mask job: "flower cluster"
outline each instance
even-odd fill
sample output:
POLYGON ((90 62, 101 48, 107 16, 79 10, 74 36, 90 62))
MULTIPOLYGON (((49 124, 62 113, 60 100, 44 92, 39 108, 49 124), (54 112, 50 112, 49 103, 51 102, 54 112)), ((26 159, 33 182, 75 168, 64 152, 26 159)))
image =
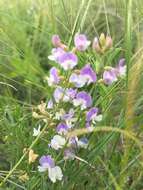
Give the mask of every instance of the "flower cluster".
MULTIPOLYGON (((80 61, 77 54, 87 50, 91 43, 84 34, 76 34, 74 38, 74 46, 73 50, 69 51, 67 46, 61 42, 61 38, 57 35, 53 35, 52 40, 53 48, 50 56, 48 56, 49 60, 55 62, 57 66, 51 68, 49 72, 49 76, 45 78, 48 84, 53 91, 52 97, 48 100, 47 104, 43 104, 43 106, 38 108, 43 112, 46 113, 42 110, 46 110, 53 122, 55 126, 51 134, 54 134, 51 139, 48 145, 48 149, 54 149, 56 153, 62 148, 64 153, 63 158, 75 160, 75 152, 82 148, 88 148, 88 140, 85 136, 79 139, 77 136, 71 138, 67 138, 67 133, 77 128, 87 127, 88 129, 91 126, 96 126, 96 123, 102 121, 102 117, 101 110, 97 107, 95 107, 93 102, 92 93, 88 92, 90 88, 91 87, 101 83, 98 82, 101 81, 106 85, 110 85, 115 82, 121 77, 125 75, 126 69, 125 60, 121 59, 116 67, 105 67, 98 75, 95 69, 90 63, 86 63, 80 68, 80 61)), ((49 154, 41 157, 39 162, 40 164, 38 167, 39 172, 43 172, 48 171, 48 175, 51 181, 54 183, 58 180, 62 180, 63 175, 60 167, 55 165, 53 158, 49 154)), ((99 39, 97 38, 94 39, 92 47, 97 53, 102 53, 106 51, 112 47, 112 39, 110 36, 106 36, 102 34, 99 39)), ((40 132, 41 129, 39 125, 38 129, 34 128, 34 132, 33 136, 37 136, 40 132)))

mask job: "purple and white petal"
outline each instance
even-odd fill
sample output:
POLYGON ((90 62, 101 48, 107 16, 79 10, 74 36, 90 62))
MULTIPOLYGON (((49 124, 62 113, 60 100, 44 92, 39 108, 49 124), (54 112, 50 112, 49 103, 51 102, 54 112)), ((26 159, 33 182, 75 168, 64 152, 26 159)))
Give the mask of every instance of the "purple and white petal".
POLYGON ((61 87, 57 87, 55 90, 53 95, 56 102, 57 103, 58 103, 63 99, 64 93, 64 89, 61 87))
POLYGON ((45 156, 42 156, 39 161, 40 165, 39 167, 38 165, 38 170, 41 172, 43 172, 49 169, 50 168, 55 167, 55 163, 51 156, 49 155, 45 156))
POLYGON ((81 108, 81 110, 83 110, 91 106, 92 104, 92 99, 90 95, 86 92, 84 91, 79 92, 76 96, 76 97, 73 101, 74 106, 77 106, 75 107, 80 106, 81 108))
POLYGON ((67 70, 71 70, 72 69, 77 65, 78 59, 76 55, 74 53, 70 52, 66 52, 60 56, 58 60, 59 63, 63 69, 67 71, 67 70))
POLYGON ((71 148, 67 148, 66 150, 65 148, 64 155, 64 159, 67 160, 67 159, 74 160, 75 156, 75 151, 71 148))
POLYGON ((74 117, 74 110, 71 108, 68 113, 62 114, 64 115, 60 118, 64 121, 65 121, 66 125, 70 128, 71 128, 75 125, 73 124, 78 120, 76 119, 78 118, 74 117))
POLYGON ((99 109, 95 107, 91 108, 86 114, 86 121, 89 122, 95 119, 98 113, 99 109))
POLYGON ((80 138, 77 143, 78 147, 83 148, 85 148, 85 150, 88 146, 88 139, 85 137, 81 138, 80 138))
POLYGON ((70 89, 66 89, 64 94, 63 101, 66 102, 70 101, 75 98, 77 91, 76 89, 68 88, 70 89))
POLYGON ((125 64, 125 60, 123 57, 121 60, 120 58, 117 68, 116 66, 117 71, 117 75, 120 77, 127 75, 126 74, 127 66, 125 64))
POLYGON ((61 48, 57 47, 59 48, 53 48, 52 50, 52 54, 48 56, 48 59, 52 61, 54 61, 58 63, 60 58, 64 53, 65 55, 65 51, 61 48))
POLYGON ((54 150, 59 150, 59 149, 63 148, 63 147, 66 143, 66 139, 63 137, 59 135, 55 135, 52 139, 50 144, 51 148, 56 149, 54 150))
POLYGON ((47 109, 52 109, 54 105, 53 101, 54 100, 50 99, 47 104, 47 109))
POLYGON ((114 82, 118 80, 117 77, 117 73, 116 69, 112 68, 112 69, 105 71, 104 70, 103 77, 103 81, 106 83, 104 84, 110 85, 114 82))
POLYGON ((79 75, 75 73, 71 74, 71 75, 69 79, 69 82, 74 84, 75 86, 75 87, 79 88, 83 87, 86 83, 87 81, 86 77, 83 76, 79 74, 79 75))
POLYGON ((85 65, 82 69, 81 68, 80 74, 87 79, 87 84, 94 83, 96 82, 97 78, 96 74, 92 68, 91 68, 90 64, 85 65))
POLYGON ((50 74, 48 78, 48 85, 51 86, 58 84, 60 82, 60 78, 58 72, 58 70, 54 67, 53 66, 50 70, 50 74))
POLYGON ((76 148, 77 147, 78 137, 74 136, 76 137, 73 137, 69 138, 68 146, 74 148, 76 148))
POLYGON ((77 33, 74 38, 74 42, 75 46, 78 51, 85 51, 91 43, 91 42, 87 40, 87 37, 83 34, 79 34, 77 33))
POLYGON ((56 129, 57 133, 63 135, 61 134, 66 134, 68 131, 69 127, 64 123, 60 123, 60 125, 59 123, 56 129))

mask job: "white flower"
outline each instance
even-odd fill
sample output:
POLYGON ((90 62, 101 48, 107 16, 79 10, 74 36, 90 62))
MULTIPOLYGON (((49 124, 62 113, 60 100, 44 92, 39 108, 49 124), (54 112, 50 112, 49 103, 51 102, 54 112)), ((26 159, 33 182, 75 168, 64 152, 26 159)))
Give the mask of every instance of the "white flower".
POLYGON ((44 172, 48 170, 49 166, 47 165, 48 166, 45 165, 43 166, 38 166, 38 171, 40 172, 44 172))
POLYGON ((77 88, 81 88, 82 87, 86 84, 87 80, 87 78, 81 75, 78 75, 74 73, 70 76, 69 81, 69 82, 74 84, 77 88))
POLYGON ((82 110, 86 109, 86 101, 85 101, 82 99, 74 99, 73 101, 73 105, 76 106, 74 107, 81 106, 81 110, 82 110))
POLYGON ((62 180, 63 175, 62 172, 61 168, 58 166, 54 166, 56 167, 50 168, 48 170, 48 174, 50 179, 54 184, 56 181, 57 180, 62 180))
POLYGON ((35 136, 35 137, 39 135, 41 131, 40 132, 41 126, 39 125, 38 129, 34 128, 33 131, 33 136, 35 136))
POLYGON ((93 124, 97 124, 95 123, 102 121, 103 116, 101 114, 99 115, 95 116, 97 117, 92 118, 93 124))
POLYGON ((51 141, 50 145, 53 149, 57 150, 61 148, 65 145, 66 141, 65 138, 59 135, 55 135, 51 141))

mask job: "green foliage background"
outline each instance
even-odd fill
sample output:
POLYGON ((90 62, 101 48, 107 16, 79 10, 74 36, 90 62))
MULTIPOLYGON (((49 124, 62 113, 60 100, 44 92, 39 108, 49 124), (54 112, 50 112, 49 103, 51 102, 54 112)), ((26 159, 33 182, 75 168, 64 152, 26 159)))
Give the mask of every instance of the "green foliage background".
MULTIPOLYGON (((32 136, 33 128, 38 126, 39 122, 32 118, 32 108, 40 103, 41 100, 45 100, 51 96, 51 91, 44 82, 43 79, 48 73, 51 64, 47 57, 50 53, 51 49, 51 36, 56 33, 60 35, 61 39, 71 47, 73 43, 73 37, 76 32, 81 32, 86 34, 91 39, 103 32, 112 36, 114 41, 114 47, 117 47, 115 51, 110 52, 105 58, 101 57, 100 61, 108 65, 115 65, 121 56, 125 56, 127 62, 128 70, 126 79, 107 89, 103 88, 99 89, 100 93, 98 100, 94 100, 98 106, 99 102, 103 109, 105 118, 103 124, 105 126, 117 127, 133 133, 142 145, 143 131, 143 98, 142 94, 143 90, 142 74, 143 62, 142 55, 143 45, 143 4, 142 0, 72 0, 0 0, 0 181, 3 181, 4 178, 19 160, 23 154, 23 149, 29 147, 35 139, 32 136), (133 113, 129 112, 133 109, 133 113)), ((37 171, 38 160, 32 165, 28 165, 28 159, 27 155, 10 176, 5 184, 0 188, 3 190, 18 190, 22 189, 31 190, 53 190, 60 189, 79 190, 77 189, 86 190, 105 190, 119 189, 139 190, 143 189, 143 166, 142 153, 131 139, 125 138, 122 134, 113 132, 109 133, 104 131, 90 135, 91 150, 87 152, 81 152, 82 157, 88 162, 96 167, 92 170, 87 164, 77 161, 71 161, 67 163, 64 171, 64 175, 69 177, 66 183, 59 182, 55 184, 51 184, 47 179, 46 175, 41 176, 37 171), (21 181, 18 177, 25 172, 29 175, 29 180, 25 182, 21 181)), ((48 139, 45 138, 44 141, 40 140, 34 146, 33 150, 41 156, 47 148, 48 139)), ((94 65, 96 60, 92 59, 93 55, 90 51, 88 57, 94 65)), ((85 60, 81 59, 81 65, 85 64, 85 60)))

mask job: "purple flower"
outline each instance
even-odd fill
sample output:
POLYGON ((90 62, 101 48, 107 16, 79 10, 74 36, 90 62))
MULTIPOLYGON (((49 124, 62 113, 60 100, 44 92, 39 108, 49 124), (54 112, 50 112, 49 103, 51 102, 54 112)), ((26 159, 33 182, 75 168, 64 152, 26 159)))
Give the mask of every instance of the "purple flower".
POLYGON ((61 39, 60 39, 59 35, 53 35, 52 38, 52 43, 54 47, 60 47, 61 43, 61 39))
POLYGON ((56 102, 57 103, 58 103, 63 99, 64 93, 64 89, 61 87, 57 87, 55 90, 53 95, 56 102))
POLYGON ((48 78, 48 85, 51 86, 59 83, 60 82, 60 78, 58 74, 58 70, 54 67, 53 66, 50 70, 50 76, 48 78))
POLYGON ((47 109, 52 109, 54 105, 52 99, 50 99, 47 104, 47 109))
POLYGON ((67 102, 75 98, 77 91, 76 89, 68 88, 70 89, 66 89, 64 94, 63 101, 67 102))
POLYGON ((74 38, 74 40, 75 46, 78 51, 85 51, 87 49, 91 42, 87 40, 87 37, 83 34, 79 34, 77 33, 74 38))
POLYGON ((74 84, 77 88, 81 88, 82 87, 86 84, 89 85, 91 83, 95 83, 97 78, 96 75, 96 74, 91 67, 90 64, 85 65, 82 69, 81 68, 80 74, 76 74, 76 73, 71 74, 70 79, 69 77, 69 82, 74 84))
POLYGON ((91 127, 90 126, 90 122, 87 122, 85 126, 87 128, 91 127))
POLYGON ((84 91, 79 92, 76 96, 76 97, 73 101, 74 106, 80 106, 81 108, 81 110, 83 110, 91 106, 92 104, 92 99, 90 95, 84 91))
POLYGON ((93 130, 93 126, 92 128, 90 122, 87 122, 85 126, 88 130, 90 132, 94 131, 93 130))
POLYGON ((77 90, 71 89, 73 88, 67 89, 65 89, 59 86, 59 87, 56 88, 54 92, 54 98, 57 103, 59 103, 61 101, 67 102, 73 99, 74 99, 75 95, 76 97, 77 90))
POLYGON ((78 147, 83 148, 85 148, 86 149, 88 145, 88 139, 85 137, 83 137, 79 139, 77 143, 78 147))
POLYGON ((125 60, 123 57, 121 60, 120 58, 117 68, 116 66, 117 71, 117 75, 120 77, 121 76, 125 76, 126 72, 126 69, 125 60))
POLYGON ((60 47, 56 48, 53 48, 52 50, 52 54, 49 56, 48 57, 49 60, 54 61, 58 63, 60 58, 64 53, 65 55, 65 51, 61 48, 60 47))
POLYGON ((73 127, 75 122, 76 122, 77 118, 75 117, 74 116, 74 110, 71 108, 68 113, 63 114, 61 117, 62 120, 65 121, 65 122, 68 127, 68 128, 72 128, 73 127))
POLYGON ((110 85, 114 82, 117 81, 117 73, 116 69, 112 68, 110 70, 104 71, 103 75, 103 79, 105 83, 105 84, 110 85))
POLYGON ((69 79, 69 82, 74 84, 76 86, 74 87, 81 88, 82 87, 86 84, 87 80, 85 77, 79 74, 79 75, 75 73, 72 73, 69 79))
POLYGON ((71 52, 66 52, 60 56, 58 60, 58 61, 61 66, 61 68, 62 66, 64 70, 70 70, 74 68, 77 64, 78 60, 77 56, 73 53, 71 52))
POLYGON ((75 151, 71 148, 67 148, 69 149, 65 149, 64 154, 64 158, 65 160, 68 159, 74 160, 75 156, 75 151))
POLYGON ((56 130, 58 133, 59 134, 66 134, 69 128, 65 123, 60 123, 60 125, 59 123, 56 129, 56 130))
POLYGON ((54 161, 50 155, 46 155, 48 156, 42 156, 39 161, 40 165, 39 167, 38 165, 38 168, 39 172, 43 172, 48 171, 48 175, 51 181, 54 183, 57 181, 55 180, 62 180, 63 175, 62 172, 61 168, 59 166, 55 166, 55 162, 54 161))
POLYGON ((48 170, 48 168, 52 167, 50 168, 55 167, 55 163, 51 156, 49 155, 45 156, 42 156, 39 161, 40 165, 38 168, 40 172, 44 172, 44 171, 48 170))
POLYGON ((95 83, 97 79, 96 74, 91 67, 90 64, 85 65, 81 70, 80 73, 84 78, 85 76, 87 80, 87 84, 94 83, 95 83))
POLYGON ((72 109, 70 109, 69 112, 64 114, 61 118, 63 120, 68 120, 72 119, 72 118, 74 115, 74 110, 72 109))
POLYGON ((97 115, 98 111, 99 111, 98 108, 94 107, 90 109, 86 114, 86 121, 89 122, 94 119, 97 115))
POLYGON ((69 140, 68 145, 69 147, 76 148, 77 147, 78 137, 74 136, 76 137, 71 137, 69 140))

